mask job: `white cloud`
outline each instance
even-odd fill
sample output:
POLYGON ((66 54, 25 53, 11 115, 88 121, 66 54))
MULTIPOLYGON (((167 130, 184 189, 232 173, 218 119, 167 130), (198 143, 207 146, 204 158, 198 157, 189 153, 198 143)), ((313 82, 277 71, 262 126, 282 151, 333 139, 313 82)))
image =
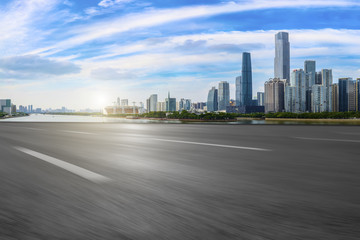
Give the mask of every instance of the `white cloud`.
MULTIPOLYGON (((139 13, 130 14, 128 15, 113 19, 108 19, 92 24, 74 28, 71 32, 73 36, 57 44, 49 46, 45 50, 52 50, 44 54, 53 54, 60 51, 83 44, 90 41, 108 37, 134 29, 141 28, 146 28, 160 25, 172 22, 195 18, 210 16, 221 14, 254 10, 276 8, 281 8, 322 7, 326 6, 333 7, 337 7, 360 6, 360 3, 349 0, 344 0, 322 1, 324 0, 300 1, 287 0, 281 1, 256 1, 235 2, 231 2, 214 5, 195 6, 189 7, 184 7, 173 9, 152 9, 139 13)), ((41 53, 42 49, 38 49, 33 53, 41 53)))
POLYGON ((69 62, 42 58, 36 55, 28 55, 24 56, 20 56, 0 58, 0 78, 13 79, 24 79, 31 80, 35 79, 39 77, 50 76, 57 76, 62 75, 79 73, 81 69, 76 64, 69 62))
POLYGON ((102 7, 108 7, 113 6, 119 4, 123 4, 128 3, 133 1, 135 0, 102 0, 98 5, 102 7))
POLYGON ((3 56, 15 54, 17 52, 21 54, 24 49, 28 49, 30 45, 43 37, 43 35, 34 26, 36 22, 42 21, 44 16, 54 8, 58 2, 58 0, 27 0, 29 1, 15 0, 0 10, 0 50, 3 56))

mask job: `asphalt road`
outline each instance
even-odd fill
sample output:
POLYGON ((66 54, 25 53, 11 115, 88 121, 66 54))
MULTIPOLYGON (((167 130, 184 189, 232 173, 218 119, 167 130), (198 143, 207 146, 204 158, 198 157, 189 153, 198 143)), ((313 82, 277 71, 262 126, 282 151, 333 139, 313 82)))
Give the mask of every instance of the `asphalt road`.
POLYGON ((15 123, 0 123, 0 239, 183 239, 360 239, 360 127, 342 126, 287 126, 241 125, 164 124, 15 123))

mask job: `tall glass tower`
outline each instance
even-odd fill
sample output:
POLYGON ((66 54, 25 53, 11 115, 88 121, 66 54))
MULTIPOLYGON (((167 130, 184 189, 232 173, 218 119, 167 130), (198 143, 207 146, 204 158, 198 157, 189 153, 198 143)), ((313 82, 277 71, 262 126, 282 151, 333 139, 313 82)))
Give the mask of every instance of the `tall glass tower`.
POLYGON ((214 87, 212 87, 208 94, 207 107, 207 111, 210 112, 217 111, 218 109, 218 90, 214 87))
POLYGON ((244 52, 242 56, 242 75, 240 79, 239 78, 240 82, 239 86, 240 88, 239 95, 240 93, 239 100, 240 98, 239 105, 240 106, 251 106, 252 104, 252 72, 251 61, 251 57, 250 53, 246 52, 244 52))
POLYGON ((226 81, 222 81, 219 83, 218 98, 218 109, 219 111, 224 110, 226 110, 226 107, 230 105, 230 96, 229 83, 226 81))
POLYGON ((240 91, 241 87, 240 86, 241 80, 241 76, 237 76, 239 77, 236 77, 235 86, 236 84, 236 91, 235 95, 236 101, 236 106, 240 106, 240 91))
POLYGON ((275 51, 274 68, 274 72, 275 78, 286 79, 286 83, 290 83, 290 51, 289 34, 286 32, 280 32, 275 35, 275 51))

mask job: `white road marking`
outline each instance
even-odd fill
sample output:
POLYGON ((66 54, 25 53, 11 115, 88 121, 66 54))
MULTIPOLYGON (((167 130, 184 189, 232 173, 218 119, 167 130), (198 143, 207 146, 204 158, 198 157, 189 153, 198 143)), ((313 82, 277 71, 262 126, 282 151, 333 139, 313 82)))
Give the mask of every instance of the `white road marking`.
POLYGON ((35 128, 25 127, 24 128, 24 129, 35 130, 39 131, 43 131, 44 129, 35 128))
POLYGON ((76 131, 64 130, 60 130, 61 132, 72 133, 78 134, 91 135, 95 135, 95 133, 85 132, 76 131))
POLYGON ((319 138, 315 138, 299 137, 293 137, 296 139, 308 140, 321 141, 329 141, 344 142, 349 142, 360 143, 360 140, 356 140, 340 139, 335 139, 319 138))
POLYGON ((152 138, 152 140, 168 142, 181 143, 198 145, 209 146, 219 147, 228 148, 242 149, 246 150, 263 151, 272 151, 269 149, 258 148, 252 147, 239 146, 225 145, 208 143, 195 142, 187 141, 174 140, 164 139, 152 138))
POLYGON ((44 161, 52 164, 70 172, 88 180, 98 183, 106 182, 110 181, 110 179, 106 177, 77 166, 61 160, 55 158, 35 151, 21 147, 15 147, 15 149, 44 161))

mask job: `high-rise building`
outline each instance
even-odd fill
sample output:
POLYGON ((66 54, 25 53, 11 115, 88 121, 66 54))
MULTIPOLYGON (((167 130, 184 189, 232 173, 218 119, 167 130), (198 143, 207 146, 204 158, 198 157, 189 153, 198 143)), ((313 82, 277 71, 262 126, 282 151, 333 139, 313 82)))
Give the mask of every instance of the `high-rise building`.
POLYGON ((331 87, 332 95, 331 93, 332 101, 332 111, 335 112, 339 112, 339 89, 338 84, 332 84, 332 89, 331 87))
POLYGON ((321 85, 322 83, 322 76, 321 72, 316 72, 315 77, 315 84, 321 85))
POLYGON ((275 35, 275 49, 274 70, 274 77, 277 78, 281 79, 285 79, 288 84, 290 80, 290 51, 289 34, 286 32, 280 32, 275 35))
POLYGON ((332 69, 323 69, 321 70, 322 84, 323 86, 327 87, 331 86, 331 85, 333 82, 332 69))
POLYGON ((155 112, 157 111, 157 107, 158 95, 156 94, 152 94, 149 99, 149 111, 151 112, 155 112))
POLYGON ((306 89, 305 72, 301 69, 296 69, 291 73, 291 77, 290 84, 291 86, 295 87, 295 94, 293 95, 295 103, 295 112, 297 113, 301 113, 306 111, 306 89))
POLYGON ((212 87, 208 94, 207 105, 207 111, 211 112, 219 110, 218 109, 218 90, 214 87, 212 87))
POLYGON ((236 83, 235 81, 236 89, 235 98, 236 102, 236 106, 240 106, 240 92, 241 86, 240 88, 241 80, 241 76, 237 76, 239 77, 236 77, 236 83))
POLYGON ((306 88, 307 90, 311 90, 312 87, 315 83, 316 79, 316 62, 313 60, 306 60, 304 63, 304 69, 306 76, 305 75, 306 79, 305 77, 306 84, 306 88))
POLYGON ((162 111, 162 112, 166 111, 166 106, 165 102, 158 102, 157 105, 157 111, 162 111))
POLYGON ((226 107, 230 105, 230 94, 229 83, 226 81, 222 81, 219 83, 218 94, 218 110, 221 111, 226 110, 226 107))
POLYGON ((165 99, 166 111, 168 112, 172 112, 176 111, 176 98, 170 98, 170 91, 168 94, 168 98, 165 99))
POLYGON ((11 100, 9 99, 1 99, 0 102, 0 112, 2 112, 6 113, 10 115, 13 113, 11 111, 12 109, 11 105, 12 107, 11 100))
POLYGON ((185 109, 185 99, 183 98, 181 98, 179 102, 179 111, 181 111, 185 109))
POLYGON ((355 91, 356 111, 360 111, 360 78, 357 78, 355 84, 355 91))
POLYGON ((355 92, 356 82, 351 78, 340 78, 338 83, 339 87, 339 111, 342 112, 351 111, 355 111, 356 105, 356 101, 355 103, 356 97, 356 90, 355 92))
POLYGON ((327 87, 323 85, 314 84, 312 88, 312 112, 329 112, 333 111, 333 100, 332 96, 333 90, 332 86, 327 87))
POLYGON ((312 102, 312 112, 316 113, 321 112, 321 94, 323 86, 318 84, 316 84, 312 86, 312 98, 311 96, 312 102))
POLYGON ((348 111, 356 111, 356 81, 354 80, 348 82, 348 111))
POLYGON ((264 92, 257 92, 257 106, 264 106, 264 92))
POLYGON ((150 111, 150 99, 146 99, 146 107, 148 114, 150 111))
POLYGON ((251 57, 250 53, 246 52, 245 51, 242 55, 242 75, 240 79, 240 87, 239 106, 251 106, 252 104, 252 74, 251 57))
POLYGON ((273 112, 282 112, 284 109, 284 90, 286 81, 287 80, 283 79, 273 78, 275 79, 269 79, 269 81, 265 82, 264 87, 265 90, 264 95, 264 101, 265 111, 266 113, 273 112))
POLYGON ((296 96, 296 88, 297 87, 288 85, 286 86, 285 87, 285 99, 284 97, 285 111, 288 112, 296 112, 296 100, 295 102, 296 96))
POLYGON ((306 60, 304 63, 305 78, 306 94, 306 110, 307 112, 311 112, 311 96, 312 86, 315 84, 316 80, 316 62, 312 60, 306 60))
POLYGON ((184 109, 188 111, 192 110, 191 109, 191 100, 189 99, 185 99, 185 104, 184 109))
POLYGON ((120 103, 120 98, 118 96, 117 101, 117 105, 120 106, 121 102, 120 103))

